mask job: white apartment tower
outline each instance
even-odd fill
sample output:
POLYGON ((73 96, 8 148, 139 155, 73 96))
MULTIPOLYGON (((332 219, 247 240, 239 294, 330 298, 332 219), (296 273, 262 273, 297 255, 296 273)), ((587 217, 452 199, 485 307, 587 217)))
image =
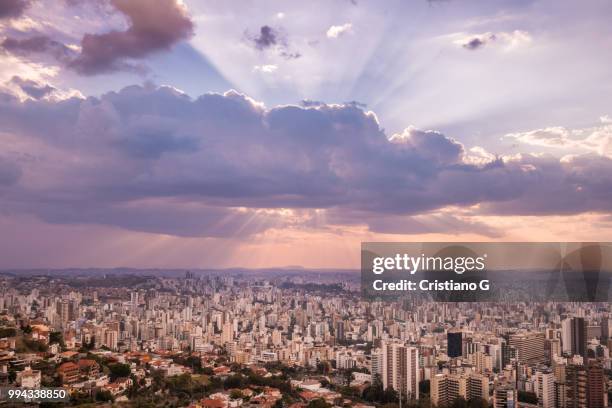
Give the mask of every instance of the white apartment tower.
POLYGON ((419 382, 420 378, 419 371, 419 353, 417 347, 408 346, 402 343, 384 341, 382 348, 382 380, 384 389, 391 388, 406 395, 409 399, 419 399, 419 382))
POLYGON ((555 408, 555 386, 554 382, 555 380, 554 375, 551 371, 545 370, 547 371, 538 371, 536 375, 537 385, 538 406, 541 408, 555 408))

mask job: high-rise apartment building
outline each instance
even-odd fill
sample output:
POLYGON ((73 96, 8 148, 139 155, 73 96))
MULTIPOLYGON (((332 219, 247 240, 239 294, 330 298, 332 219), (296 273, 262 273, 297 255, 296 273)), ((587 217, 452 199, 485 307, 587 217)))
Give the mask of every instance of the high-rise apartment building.
POLYGON ((447 352, 448 356, 452 358, 461 357, 462 353, 462 331, 449 331, 447 334, 447 352))
POLYGON ((544 363, 546 359, 545 352, 545 338, 544 333, 536 333, 530 332, 528 333, 522 333, 512 334, 509 338, 509 345, 516 350, 516 357, 521 364, 535 364, 544 363))
POLYGON ((511 386, 507 385, 505 386, 500 386, 495 389, 493 397, 493 408, 514 408, 518 407, 518 399, 516 390, 511 386))
POLYGON ((403 394, 412 399, 419 399, 419 353, 417 347, 408 346, 402 343, 390 342, 384 341, 382 349, 383 362, 382 373, 382 380, 384 389, 391 388, 403 394))
POLYGON ((546 370, 539 370, 536 374, 536 382, 537 386, 536 393, 538 397, 538 406, 541 408, 555 408, 555 380, 553 372, 549 370, 545 369, 546 370))

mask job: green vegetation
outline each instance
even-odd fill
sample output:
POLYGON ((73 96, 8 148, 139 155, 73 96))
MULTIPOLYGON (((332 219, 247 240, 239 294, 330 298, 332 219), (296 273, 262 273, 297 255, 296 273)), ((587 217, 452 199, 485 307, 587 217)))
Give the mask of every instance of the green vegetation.
POLYGON ((53 344, 55 343, 59 344, 62 350, 66 350, 65 340, 64 342, 63 334, 59 331, 55 331, 50 333, 49 338, 49 344, 53 344))
POLYGON ((173 361, 178 364, 188 367, 192 369, 194 373, 199 374, 204 374, 213 375, 212 370, 208 367, 202 367, 201 360, 199 357, 193 356, 174 356, 173 361))
POLYGON ((109 372, 109 376, 112 382, 118 378, 126 378, 130 376, 131 372, 130 365, 126 364, 118 363, 108 364, 109 372))
POLYGON ((310 401, 307 406, 307 408, 328 408, 333 407, 323 399, 321 398, 317 399, 315 399, 310 401))
POLYGON ((536 394, 531 392, 523 391, 518 391, 518 401, 521 402, 532 404, 536 404, 538 403, 538 399, 536 394))
POLYGON ((16 347, 15 349, 17 353, 30 353, 45 352, 48 350, 48 346, 44 343, 28 338, 24 337, 20 337, 16 339, 16 347))
POLYGON ((240 390, 236 389, 235 389, 230 392, 230 398, 235 399, 243 399, 244 397, 244 396, 240 390))
POLYGON ((4 338, 15 337, 17 333, 16 328, 12 327, 1 327, 0 330, 0 338, 4 338))
POLYGON ((109 390, 98 390, 95 395, 95 400, 101 402, 114 402, 114 398, 109 390))
POLYGON ((397 402, 399 399, 398 393, 394 390, 389 388, 383 390, 383 385, 379 375, 375 375, 372 384, 366 388, 364 390, 362 394, 363 399, 369 402, 375 402, 383 404, 397 402))

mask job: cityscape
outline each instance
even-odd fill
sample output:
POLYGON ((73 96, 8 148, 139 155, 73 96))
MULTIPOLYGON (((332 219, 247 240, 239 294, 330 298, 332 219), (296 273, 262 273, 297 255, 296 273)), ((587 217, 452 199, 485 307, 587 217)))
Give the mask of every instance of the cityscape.
POLYGON ((63 403, 41 402, 49 406, 115 403, 123 406, 256 407, 344 407, 595 408, 608 406, 608 385, 611 372, 612 316, 609 303, 570 303, 434 302, 405 298, 400 302, 379 302, 362 299, 359 292, 359 273, 351 271, 272 270, 182 271, 89 270, 36 271, 16 273, 6 271, 0 277, 0 381, 3 386, 28 388, 63 387, 70 397, 63 403))
POLYGON ((612 408, 612 0, 382 0, 0 0, 0 407, 49 408, 612 408))

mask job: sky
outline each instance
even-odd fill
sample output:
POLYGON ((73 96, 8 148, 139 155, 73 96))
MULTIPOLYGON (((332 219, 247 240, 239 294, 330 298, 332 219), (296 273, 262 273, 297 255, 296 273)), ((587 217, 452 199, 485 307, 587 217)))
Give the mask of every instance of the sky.
POLYGON ((109 0, 0 0, 0 268, 129 267, 158 268, 259 268, 293 266, 313 268, 358 268, 361 241, 609 241, 612 237, 612 112, 612 5, 609 1, 513 0, 464 2, 452 0, 406 1, 326 0, 305 2, 200 0, 109 0))

